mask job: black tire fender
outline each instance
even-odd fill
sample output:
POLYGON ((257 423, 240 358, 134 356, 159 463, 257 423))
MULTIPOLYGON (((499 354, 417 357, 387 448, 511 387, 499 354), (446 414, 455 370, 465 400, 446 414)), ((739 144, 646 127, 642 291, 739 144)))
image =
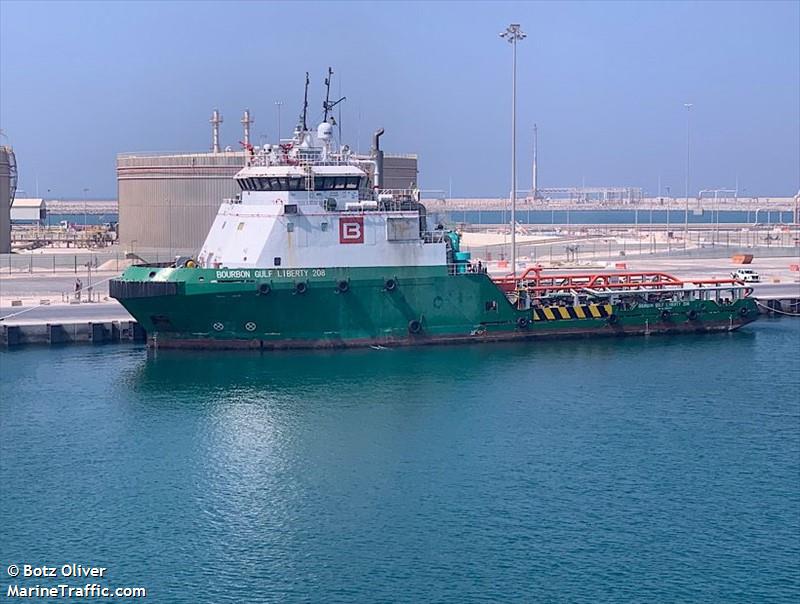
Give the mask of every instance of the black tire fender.
POLYGON ((422 325, 420 321, 416 320, 411 320, 408 324, 408 329, 409 333, 413 334, 417 334, 421 333, 422 329, 422 325))

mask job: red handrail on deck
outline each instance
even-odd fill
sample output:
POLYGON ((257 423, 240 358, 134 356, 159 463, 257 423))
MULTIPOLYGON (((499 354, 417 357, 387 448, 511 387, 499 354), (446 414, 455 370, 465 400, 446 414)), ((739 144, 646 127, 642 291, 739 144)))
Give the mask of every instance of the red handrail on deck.
POLYGON ((680 279, 667 273, 655 271, 587 273, 544 274, 541 266, 528 269, 519 276, 506 275, 492 280, 505 292, 515 291, 519 286, 531 292, 567 292, 584 289, 619 291, 630 289, 647 289, 660 290, 666 287, 678 288, 688 284, 701 286, 744 285, 741 281, 733 279, 680 279))

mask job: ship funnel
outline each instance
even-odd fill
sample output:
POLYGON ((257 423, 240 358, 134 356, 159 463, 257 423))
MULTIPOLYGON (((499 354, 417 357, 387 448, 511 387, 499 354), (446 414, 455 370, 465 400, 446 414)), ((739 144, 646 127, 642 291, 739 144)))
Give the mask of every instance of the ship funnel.
POLYGON ((242 126, 243 124, 243 142, 245 147, 249 147, 250 143, 250 125, 254 123, 254 121, 250 115, 249 109, 245 109, 241 121, 242 126))
POLYGON ((375 159, 376 167, 375 173, 374 186, 378 188, 383 188, 383 152, 380 148, 380 138, 385 132, 384 128, 380 128, 373 134, 373 146, 372 153, 375 159))
POLYGON ((218 109, 215 108, 212 112, 210 123, 212 124, 212 140, 211 151, 214 153, 220 153, 219 132, 219 126, 223 121, 222 115, 219 113, 218 109))

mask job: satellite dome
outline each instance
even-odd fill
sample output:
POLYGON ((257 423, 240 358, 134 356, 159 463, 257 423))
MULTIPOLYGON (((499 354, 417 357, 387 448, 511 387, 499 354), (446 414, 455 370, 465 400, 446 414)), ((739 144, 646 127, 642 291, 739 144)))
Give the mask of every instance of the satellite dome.
POLYGON ((331 139, 333 134, 333 129, 331 124, 327 122, 324 122, 319 124, 317 131, 317 136, 320 140, 327 141, 331 139))

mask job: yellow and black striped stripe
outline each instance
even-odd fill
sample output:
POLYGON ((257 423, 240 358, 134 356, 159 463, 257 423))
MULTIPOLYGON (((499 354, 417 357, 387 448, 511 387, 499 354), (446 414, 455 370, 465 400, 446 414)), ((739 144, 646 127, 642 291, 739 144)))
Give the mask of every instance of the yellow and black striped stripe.
POLYGON ((557 306, 541 307, 532 309, 532 321, 553 321, 575 319, 600 318, 606 318, 614 313, 612 304, 587 304, 589 305, 567 306, 557 306))

